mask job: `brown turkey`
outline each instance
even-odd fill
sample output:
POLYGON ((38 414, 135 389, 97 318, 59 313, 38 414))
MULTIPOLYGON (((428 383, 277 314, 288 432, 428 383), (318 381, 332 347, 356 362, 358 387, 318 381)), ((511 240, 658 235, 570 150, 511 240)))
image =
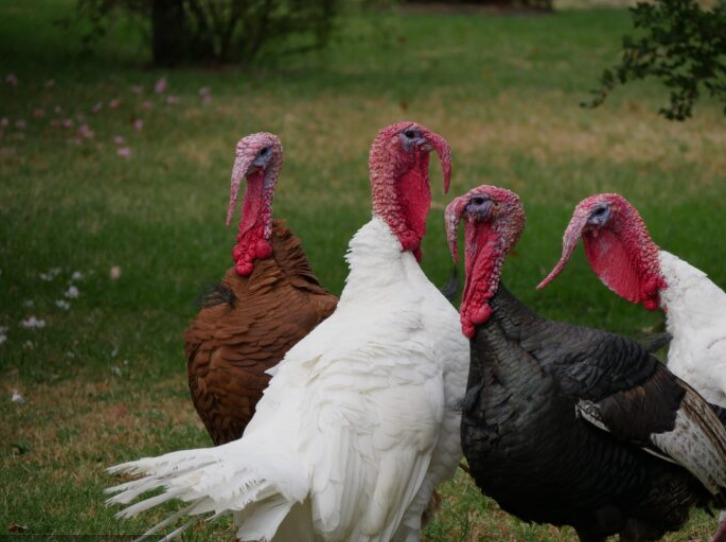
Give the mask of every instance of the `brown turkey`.
POLYGON ((338 299, 320 285, 308 262, 299 240, 282 221, 272 219, 272 200, 283 157, 283 149, 278 137, 269 133, 257 133, 245 137, 238 142, 232 175, 227 225, 234 216, 238 191, 243 177, 247 182, 237 242, 233 252, 235 266, 229 269, 219 285, 205 296, 201 310, 185 332, 185 344, 190 392, 196 409, 216 446, 241 438, 271 377, 266 371, 276 365, 292 347, 335 310, 338 299))

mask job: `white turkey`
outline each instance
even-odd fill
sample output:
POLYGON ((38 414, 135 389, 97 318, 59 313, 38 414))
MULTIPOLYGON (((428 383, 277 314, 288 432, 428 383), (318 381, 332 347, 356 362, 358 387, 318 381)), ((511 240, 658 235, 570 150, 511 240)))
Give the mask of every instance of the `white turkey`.
MULTIPOLYGON (((125 508, 119 515, 129 517, 173 498, 188 502, 188 506, 148 532, 153 533, 185 515, 233 513, 240 540, 351 542, 399 540, 409 542, 420 541, 421 516, 436 485, 452 477, 461 457, 458 413, 454 407, 463 393, 468 363, 468 344, 458 331, 458 313, 426 277, 417 262, 431 200, 429 181, 429 152, 435 149, 442 160, 446 189, 450 178, 450 147, 442 137, 411 121, 381 129, 372 146, 369 163, 374 217, 352 238, 347 257, 350 271, 336 311, 293 348, 278 366, 241 440, 210 449, 186 450, 118 465, 109 470, 144 476, 109 490, 118 494, 108 502, 127 504, 150 489, 163 488, 166 492, 125 508)), ((195 521, 194 517, 169 535, 174 536, 195 521)))
MULTIPOLYGON (((666 328, 672 339, 668 352, 668 369, 690 384, 708 401, 721 407, 726 407, 726 293, 710 280, 705 273, 670 253, 659 248, 651 238, 639 213, 623 196, 613 193, 592 195, 578 204, 564 235, 562 257, 551 273, 540 283, 539 288, 546 286, 562 271, 581 237, 589 264, 602 282, 618 295, 634 303, 642 303, 647 310, 663 309, 666 315, 666 328)), ((713 542, 726 542, 726 512, 722 512, 713 542)), ((723 411, 719 411, 722 421, 726 421, 723 411)))

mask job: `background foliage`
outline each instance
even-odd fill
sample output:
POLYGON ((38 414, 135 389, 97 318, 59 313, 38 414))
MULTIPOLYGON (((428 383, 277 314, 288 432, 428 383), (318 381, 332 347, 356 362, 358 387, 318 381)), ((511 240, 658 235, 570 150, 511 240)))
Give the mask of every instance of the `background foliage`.
POLYGON ((158 66, 169 66, 187 63, 249 63, 266 49, 274 49, 277 55, 304 51, 325 46, 329 40, 339 0, 88 0, 77 0, 76 22, 90 25, 83 37, 86 46, 91 49, 108 31, 109 26, 120 17, 129 18, 150 44, 153 63, 158 66))
POLYGON ((621 61, 614 68, 605 70, 601 77, 601 86, 589 106, 599 106, 615 87, 631 81, 652 78, 659 80, 670 90, 670 105, 659 109, 660 113, 670 120, 684 120, 692 116, 693 105, 703 93, 720 101, 726 115, 726 2, 722 1, 711 9, 704 8, 694 0, 659 0, 654 3, 639 3, 630 10, 637 35, 626 34, 623 39, 621 61))
MULTIPOLYGON (((103 469, 120 461, 177 449, 211 445, 188 396, 181 335, 196 311, 195 297, 230 266, 234 232, 223 227, 235 141, 252 131, 269 130, 281 136, 287 153, 273 209, 300 237, 322 284, 339 294, 346 274, 343 257, 349 238, 370 216, 366 153, 377 129, 392 122, 412 118, 445 135, 453 147, 454 175, 451 194, 443 196, 436 160, 432 160, 434 203, 423 248, 423 268, 432 281, 443 284, 451 264, 443 233, 443 207, 453 197, 484 181, 518 191, 527 210, 528 228, 503 273, 508 287, 542 315, 635 335, 659 329, 663 317, 624 302, 601 285, 578 251, 564 275, 543 293, 533 289, 560 254, 562 232, 577 201, 597 191, 620 191, 640 209, 657 243, 709 273, 715 283, 725 286, 723 219, 726 208, 726 129, 719 102, 706 96, 688 123, 671 123, 654 113, 669 93, 651 79, 623 87, 595 111, 578 107, 602 68, 618 60, 618 38, 630 29, 629 13, 619 9, 563 9, 550 15, 441 12, 437 10, 368 12, 340 19, 340 30, 327 50, 249 67, 149 68, 151 56, 134 27, 120 19, 90 57, 80 55, 79 28, 64 31, 53 22, 73 12, 74 0, 0 1, 0 395, 0 529, 31 534, 135 534, 161 517, 162 511, 120 522, 104 504, 103 489, 115 482, 103 469)), ((505 515, 461 474, 445 491, 443 514, 427 531, 428 541, 576 540, 570 530, 524 524, 505 515)), ((707 539, 717 520, 696 512, 692 523, 668 540, 707 539)), ((232 536, 228 523, 197 527, 188 540, 220 540, 232 536)))

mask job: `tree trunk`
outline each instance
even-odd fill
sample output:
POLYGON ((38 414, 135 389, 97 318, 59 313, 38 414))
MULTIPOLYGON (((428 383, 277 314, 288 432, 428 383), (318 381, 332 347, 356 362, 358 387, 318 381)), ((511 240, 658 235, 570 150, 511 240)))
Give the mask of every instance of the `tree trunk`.
POLYGON ((184 61, 187 55, 187 36, 184 12, 183 0, 152 0, 152 37, 153 63, 157 66, 171 66, 176 65, 184 61))

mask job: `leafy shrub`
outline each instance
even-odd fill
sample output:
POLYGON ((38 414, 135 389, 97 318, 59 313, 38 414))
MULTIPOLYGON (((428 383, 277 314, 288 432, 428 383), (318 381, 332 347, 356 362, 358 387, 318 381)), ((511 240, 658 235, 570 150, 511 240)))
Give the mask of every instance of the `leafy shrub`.
POLYGON ((80 20, 90 22, 90 28, 85 37, 86 45, 90 47, 103 36, 116 17, 123 16, 138 20, 151 46, 154 65, 173 65, 185 63, 249 63, 264 50, 270 48, 281 54, 318 48, 326 45, 331 34, 339 0, 78 0, 77 11, 80 20))
POLYGON ((694 103, 704 91, 724 104, 724 111, 726 115, 726 2, 722 2, 711 11, 702 9, 695 0, 659 0, 652 4, 639 3, 631 9, 634 27, 643 31, 639 37, 624 36, 621 62, 611 69, 606 69, 601 76, 601 88, 593 91, 594 99, 582 105, 589 107, 595 107, 603 103, 613 89, 630 81, 653 77, 663 82, 670 90, 670 106, 658 110, 667 118, 673 120, 684 120, 691 116, 694 103))

